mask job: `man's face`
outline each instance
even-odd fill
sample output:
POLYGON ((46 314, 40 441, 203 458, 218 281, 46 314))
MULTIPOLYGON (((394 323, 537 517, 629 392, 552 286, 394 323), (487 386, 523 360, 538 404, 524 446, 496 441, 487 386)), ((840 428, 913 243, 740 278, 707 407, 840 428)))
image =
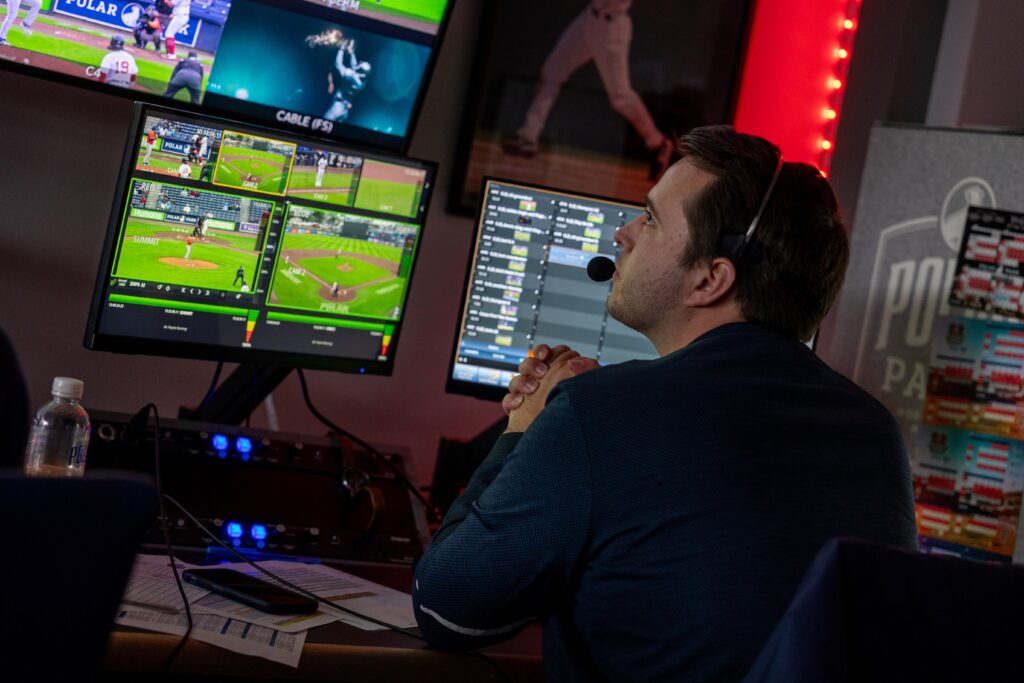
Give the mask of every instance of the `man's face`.
POLYGON ((666 314, 683 306, 686 288, 694 279, 693 269, 685 272, 681 265, 683 254, 689 243, 689 228, 683 209, 716 177, 699 169, 684 159, 671 166, 647 195, 647 211, 617 231, 614 239, 621 247, 613 280, 613 288, 607 304, 609 314, 618 321, 644 334, 654 330, 666 314))

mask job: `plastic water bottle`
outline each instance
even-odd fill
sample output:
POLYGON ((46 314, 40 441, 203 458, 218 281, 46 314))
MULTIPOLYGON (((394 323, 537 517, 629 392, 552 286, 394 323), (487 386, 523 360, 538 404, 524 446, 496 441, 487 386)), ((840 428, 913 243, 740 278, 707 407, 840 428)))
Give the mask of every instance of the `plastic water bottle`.
POLYGON ((35 416, 25 457, 24 468, 25 474, 31 476, 55 476, 59 477, 82 476, 84 472, 87 448, 91 429, 88 414, 80 405, 84 384, 81 380, 65 377, 56 377, 53 381, 52 390, 53 400, 41 407, 35 416))

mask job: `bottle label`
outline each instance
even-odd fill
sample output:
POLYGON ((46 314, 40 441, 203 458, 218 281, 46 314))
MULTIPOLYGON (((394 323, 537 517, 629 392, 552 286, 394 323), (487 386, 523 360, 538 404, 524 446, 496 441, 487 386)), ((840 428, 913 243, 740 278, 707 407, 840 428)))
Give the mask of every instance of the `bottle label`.
POLYGON ((76 467, 81 465, 85 462, 86 454, 86 446, 82 443, 71 448, 69 452, 68 465, 70 467, 76 467))

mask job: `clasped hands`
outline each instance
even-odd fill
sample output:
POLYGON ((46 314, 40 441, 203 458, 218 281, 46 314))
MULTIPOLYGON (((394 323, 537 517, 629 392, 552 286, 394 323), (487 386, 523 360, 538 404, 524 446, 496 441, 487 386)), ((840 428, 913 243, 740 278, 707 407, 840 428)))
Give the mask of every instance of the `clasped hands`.
POLYGON ((522 361, 518 367, 519 373, 510 381, 507 394, 502 401, 502 406, 509 418, 506 433, 523 432, 528 428, 544 408, 549 394, 560 381, 600 367, 595 359, 584 357, 564 344, 552 347, 542 344, 534 348, 533 355, 522 361))

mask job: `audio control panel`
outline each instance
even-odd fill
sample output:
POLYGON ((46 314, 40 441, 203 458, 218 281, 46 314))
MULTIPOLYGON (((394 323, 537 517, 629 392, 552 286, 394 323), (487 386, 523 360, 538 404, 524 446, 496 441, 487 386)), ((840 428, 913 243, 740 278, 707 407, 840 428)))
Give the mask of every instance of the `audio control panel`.
MULTIPOLYGON (((219 548, 216 539, 254 555, 315 557, 330 559, 412 564, 422 553, 427 535, 424 511, 403 482, 378 457, 346 440, 177 420, 161 420, 158 440, 152 425, 132 427, 130 415, 92 410, 93 437, 89 445, 87 473, 116 468, 155 475, 155 452, 159 446, 163 492, 181 503, 210 533, 205 532, 169 501, 164 501, 172 546, 192 548, 219 548)), ((163 529, 158 525, 147 538, 148 543, 164 545, 163 529)), ((396 453, 382 454, 401 470, 402 458, 396 453)))

